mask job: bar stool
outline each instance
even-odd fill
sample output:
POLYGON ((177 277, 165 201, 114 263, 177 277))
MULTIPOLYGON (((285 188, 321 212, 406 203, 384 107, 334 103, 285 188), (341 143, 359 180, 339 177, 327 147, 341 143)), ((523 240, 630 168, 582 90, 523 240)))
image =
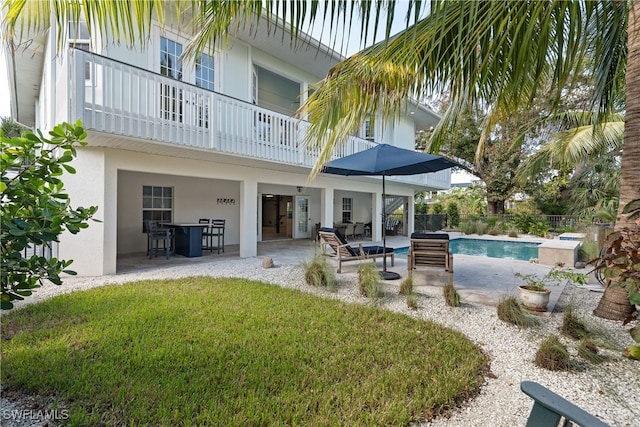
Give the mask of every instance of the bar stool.
POLYGON ((169 259, 169 255, 173 254, 175 246, 173 229, 169 228, 159 227, 157 221, 151 220, 144 220, 147 236, 147 254, 151 260, 151 258, 160 254, 164 253, 167 259, 169 259))
MULTIPOLYGON (((205 226, 207 227, 203 227, 202 236, 202 248, 203 250, 207 249, 212 250, 212 237, 211 230, 209 226, 205 226)), ((210 224, 210 220, 205 218, 200 218, 198 222, 200 224, 210 224)))
MULTIPOLYGON (((220 251, 224 252, 224 241, 225 227, 226 219, 212 219, 210 227, 211 240, 214 236, 217 237, 217 245, 215 248, 218 250, 218 254, 220 254, 220 251)), ((211 251, 214 248, 214 247, 211 247, 211 251)))

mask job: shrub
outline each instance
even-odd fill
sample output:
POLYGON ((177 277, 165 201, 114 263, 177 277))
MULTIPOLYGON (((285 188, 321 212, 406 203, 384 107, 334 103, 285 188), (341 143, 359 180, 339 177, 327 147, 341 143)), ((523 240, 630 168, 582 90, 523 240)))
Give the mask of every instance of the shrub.
POLYGON ((416 294, 412 293, 406 296, 406 299, 407 307, 413 310, 417 310, 418 307, 417 298, 416 294))
POLYGON ((459 226, 460 231, 467 235, 475 233, 475 222, 469 221, 465 221, 459 226))
POLYGON ((40 131, 36 133, 26 132, 23 137, 6 137, 0 134, 1 168, 0 190, 2 197, 0 216, 2 223, 0 227, 2 240, 1 262, 2 270, 0 308, 12 309, 14 300, 21 300, 32 294, 32 290, 41 286, 47 280, 57 285, 62 284, 60 273, 76 274, 67 268, 73 261, 35 255, 27 256, 24 250, 38 246, 48 246, 64 232, 75 234, 88 227, 88 221, 97 211, 97 206, 72 208, 68 195, 64 193, 64 184, 60 178, 64 172, 74 174, 75 170, 70 164, 76 156, 76 147, 88 144, 83 140, 87 137, 79 120, 75 125, 65 123, 55 126, 50 133, 50 139, 46 139, 40 131))
POLYGON ((484 222, 488 225, 489 228, 491 228, 495 227, 499 220, 499 217, 495 216, 490 216, 486 217, 484 222))
POLYGON ((503 321, 515 325, 519 327, 526 328, 534 326, 538 324, 537 320, 524 312, 515 297, 510 296, 502 299, 498 304, 497 309, 498 318, 503 321))
POLYGON ((323 255, 315 255, 311 261, 303 265, 305 282, 309 285, 316 287, 323 287, 331 290, 335 289, 336 281, 335 274, 332 267, 323 255))
POLYGON ((374 262, 364 262, 359 265, 358 270, 358 282, 360 294, 369 298, 378 298, 382 296, 380 275, 374 262))
POLYGON ((543 340, 536 354, 534 363, 539 367, 546 369, 555 371, 560 370, 568 370, 570 366, 570 357, 566 346, 561 343, 557 335, 552 335, 543 340))
POLYGON ((518 233, 514 230, 510 230, 512 231, 509 231, 508 236, 513 238, 517 238, 518 237, 518 233))
POLYGON ((453 307, 460 307, 460 296, 455 288, 452 283, 447 283, 443 289, 443 294, 447 305, 453 307))
POLYGON ((563 316, 563 320, 562 324, 559 329, 561 333, 574 339, 580 340, 585 338, 590 334, 584 322, 580 319, 574 314, 573 308, 570 304, 565 310, 563 316))
POLYGON ((599 254, 598 243, 592 238, 584 238, 579 248, 579 260, 585 262, 593 260, 597 258, 599 254))
POLYGON ((413 279, 413 275, 409 274, 402 282, 400 286, 399 293, 399 295, 404 295, 408 296, 412 294, 414 285, 413 279))
POLYGON ((500 234, 501 230, 500 229, 496 227, 493 227, 489 229, 487 233, 492 236, 496 236, 500 234))
POLYGON ((552 229, 551 225, 546 221, 543 221, 539 220, 541 221, 536 221, 532 224, 531 225, 529 229, 529 233, 541 237, 545 237, 548 232, 552 229))
POLYGON ((580 341, 577 347, 577 352, 579 356, 591 363, 597 364, 602 362, 606 359, 599 352, 598 346, 595 343, 595 342, 589 339, 585 339, 580 341))
POLYGON ((458 226, 460 222, 460 216, 458 207, 457 203, 453 202, 447 205, 447 218, 448 226, 452 228, 458 226))
POLYGON ((476 233, 480 235, 484 235, 487 231, 489 227, 490 226, 480 221, 476 223, 476 233))

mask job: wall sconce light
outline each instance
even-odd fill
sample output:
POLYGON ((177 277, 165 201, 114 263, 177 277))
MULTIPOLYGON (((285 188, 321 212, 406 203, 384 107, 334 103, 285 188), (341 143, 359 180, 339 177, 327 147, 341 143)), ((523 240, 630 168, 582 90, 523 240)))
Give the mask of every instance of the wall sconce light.
POLYGON ((296 189, 297 187, 297 192, 299 193, 301 192, 303 187, 301 186, 297 186, 296 189))

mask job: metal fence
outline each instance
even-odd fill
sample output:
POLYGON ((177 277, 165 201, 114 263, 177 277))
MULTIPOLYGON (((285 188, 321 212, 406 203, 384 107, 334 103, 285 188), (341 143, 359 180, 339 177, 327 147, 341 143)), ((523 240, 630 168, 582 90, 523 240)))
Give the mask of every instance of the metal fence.
MULTIPOLYGON (((531 215, 532 218, 538 221, 545 221, 549 223, 552 229, 577 229, 581 225, 587 225, 591 223, 586 223, 577 216, 559 215, 531 215)), ((414 229, 417 231, 437 231, 449 226, 447 214, 416 214, 414 229)), ((508 222, 512 222, 516 219, 517 215, 513 214, 493 215, 484 215, 486 216, 461 214, 459 220, 459 224, 470 221, 477 220, 488 221, 489 218, 498 218, 494 221, 508 222)))

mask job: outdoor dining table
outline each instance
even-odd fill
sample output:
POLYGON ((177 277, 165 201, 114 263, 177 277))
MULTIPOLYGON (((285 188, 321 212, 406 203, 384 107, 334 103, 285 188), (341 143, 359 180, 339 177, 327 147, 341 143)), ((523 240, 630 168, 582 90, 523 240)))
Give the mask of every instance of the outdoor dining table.
POLYGON ((167 223, 169 224, 162 224, 167 227, 171 227, 175 229, 175 253, 188 257, 202 257, 202 237, 203 229, 207 227, 209 224, 187 223, 167 223))

